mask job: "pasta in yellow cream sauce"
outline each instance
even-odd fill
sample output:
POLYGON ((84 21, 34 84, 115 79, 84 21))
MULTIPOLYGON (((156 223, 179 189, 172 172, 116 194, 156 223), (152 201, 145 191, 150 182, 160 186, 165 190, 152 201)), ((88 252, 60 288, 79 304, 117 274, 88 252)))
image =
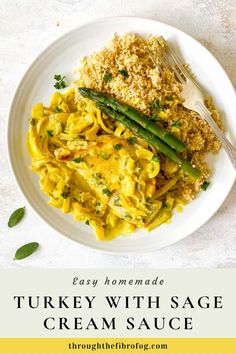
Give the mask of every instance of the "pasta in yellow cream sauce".
POLYGON ((157 181, 160 168, 160 160, 147 142, 137 137, 130 131, 118 122, 112 122, 110 118, 100 112, 92 101, 77 96, 73 88, 64 94, 57 92, 53 94, 49 107, 44 107, 42 103, 36 104, 33 108, 28 134, 27 143, 32 160, 31 169, 39 175, 41 189, 49 198, 49 205, 60 209, 64 213, 72 213, 75 220, 85 222, 93 227, 97 237, 101 240, 109 240, 120 234, 132 233, 136 228, 144 228, 149 231, 170 219, 171 211, 177 202, 168 192, 178 180, 180 173, 178 166, 173 164, 173 178, 161 188, 157 190, 157 181))

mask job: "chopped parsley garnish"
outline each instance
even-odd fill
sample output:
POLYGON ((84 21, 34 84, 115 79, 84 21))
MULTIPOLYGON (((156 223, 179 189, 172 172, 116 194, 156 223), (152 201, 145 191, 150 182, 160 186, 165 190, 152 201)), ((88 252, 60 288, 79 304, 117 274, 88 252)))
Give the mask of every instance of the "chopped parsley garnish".
POLYGON ((206 191, 210 184, 210 182, 206 181, 201 185, 201 189, 204 191, 206 191))
POLYGON ((53 131, 51 130, 47 130, 47 133, 49 137, 53 137, 53 131))
POLYGON ((84 160, 80 157, 73 159, 73 162, 79 163, 84 160))
POLYGON ((168 208, 168 204, 165 202, 164 201, 162 207, 164 208, 168 208))
POLYGON ((124 70, 119 70, 119 73, 124 77, 128 77, 129 75, 127 70, 123 69, 124 70))
POLYGON ((152 108, 157 111, 158 111, 162 110, 162 106, 159 100, 157 99, 153 101, 152 104, 152 108))
POLYGON ((102 191, 102 192, 104 195, 111 196, 112 193, 111 192, 108 188, 104 188, 102 191))
POLYGON ((63 192, 61 195, 64 199, 68 198, 70 194, 68 193, 70 192, 65 191, 67 192, 63 192))
POLYGON ((90 224, 88 218, 85 222, 86 225, 89 225, 90 224))
POLYGON ((57 105, 55 108, 55 112, 58 113, 62 112, 62 108, 61 110, 57 105))
POLYGON ((115 144, 114 147, 115 150, 120 150, 122 148, 122 144, 115 144))
POLYGON ((61 195, 64 199, 68 198, 70 195, 70 187, 68 187, 66 186, 63 191, 61 195))
POLYGON ((131 137, 127 139, 127 140, 130 145, 133 145, 137 142, 137 138, 135 137, 131 137))
POLYGON ((54 78, 56 80, 56 84, 55 82, 54 87, 57 89, 62 89, 66 87, 67 86, 65 80, 65 76, 62 77, 61 75, 57 74, 56 75, 55 73, 54 78))
POLYGON ((176 121, 172 123, 171 127, 178 128, 178 129, 183 125, 178 121, 176 121))
POLYGON ((160 160, 158 156, 156 155, 154 155, 151 160, 155 162, 159 162, 160 160))
POLYGON ((106 73, 103 78, 104 81, 106 82, 110 82, 112 79, 112 74, 110 73, 106 73))

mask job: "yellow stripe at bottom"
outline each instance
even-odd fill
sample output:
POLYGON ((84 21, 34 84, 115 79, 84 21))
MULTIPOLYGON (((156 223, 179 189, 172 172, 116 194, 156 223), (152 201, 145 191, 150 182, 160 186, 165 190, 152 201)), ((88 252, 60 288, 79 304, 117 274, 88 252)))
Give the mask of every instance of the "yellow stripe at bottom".
POLYGON ((80 354, 86 353, 107 354, 151 353, 174 354, 236 354, 236 338, 223 339, 217 338, 159 338, 0 338, 0 354, 71 354, 75 353, 80 354))

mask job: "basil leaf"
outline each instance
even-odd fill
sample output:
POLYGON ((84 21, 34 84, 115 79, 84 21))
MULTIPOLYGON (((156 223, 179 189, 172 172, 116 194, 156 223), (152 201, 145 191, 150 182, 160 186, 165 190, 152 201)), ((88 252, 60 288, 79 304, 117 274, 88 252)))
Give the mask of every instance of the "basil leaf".
POLYGON ((11 215, 8 221, 8 227, 13 227, 19 223, 23 217, 25 212, 25 207, 21 208, 20 208, 14 211, 11 215))
POLYGON ((16 251, 14 260, 20 260, 25 258, 29 256, 35 252, 39 246, 40 245, 36 242, 33 242, 26 244, 22 246, 16 251))

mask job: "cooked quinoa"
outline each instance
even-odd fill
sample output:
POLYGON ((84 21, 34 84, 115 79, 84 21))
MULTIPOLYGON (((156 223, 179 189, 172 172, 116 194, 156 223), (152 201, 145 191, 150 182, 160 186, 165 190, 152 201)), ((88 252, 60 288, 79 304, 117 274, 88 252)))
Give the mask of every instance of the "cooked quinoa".
MULTIPOLYGON (((84 86, 101 91, 118 99, 140 110, 177 136, 187 145, 188 149, 182 155, 189 160, 202 171, 202 178, 199 180, 194 180, 185 176, 185 178, 180 178, 175 187, 174 193, 176 198, 185 203, 189 202, 195 197, 203 182, 209 178, 210 171, 204 160, 205 155, 210 152, 217 153, 221 146, 219 141, 207 123, 196 113, 185 108, 182 103, 181 91, 182 87, 171 72, 167 70, 161 70, 158 66, 154 64, 147 49, 147 45, 154 54, 158 49, 157 37, 152 37, 144 38, 134 34, 127 33, 122 36, 114 36, 105 48, 86 57, 81 60, 81 64, 78 70, 79 78, 76 84, 79 86, 84 86)), ((171 166, 173 163, 169 161, 166 157, 161 156, 161 172, 158 176, 157 184, 161 187, 171 179, 173 174, 171 166)), ((211 112, 213 118, 222 130, 223 128, 219 113, 215 108, 210 98, 206 98, 206 105, 211 112)), ((111 125, 117 124, 112 120, 108 123, 111 125)))

